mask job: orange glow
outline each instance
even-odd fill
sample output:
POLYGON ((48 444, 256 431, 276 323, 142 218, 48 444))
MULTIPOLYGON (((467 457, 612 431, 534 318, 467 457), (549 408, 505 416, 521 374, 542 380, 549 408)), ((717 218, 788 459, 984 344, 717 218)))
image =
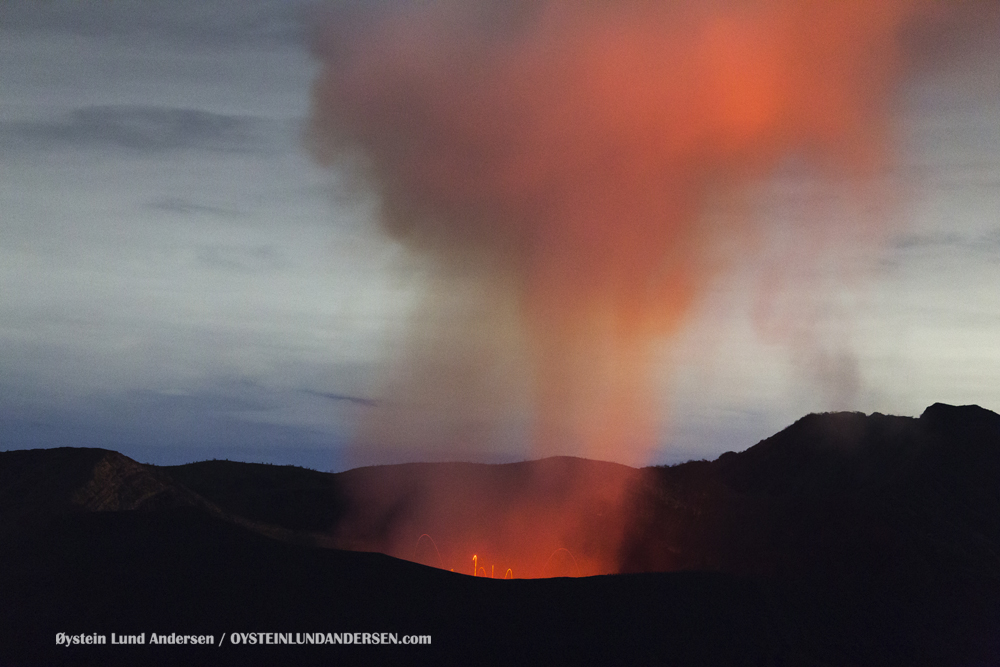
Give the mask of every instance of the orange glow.
POLYGON ((563 548, 559 548, 552 553, 549 558, 546 562, 542 569, 543 572, 547 571, 552 560, 555 556, 561 552, 566 553, 572 559, 574 566, 575 576, 579 576, 579 566, 574 555, 567 549, 563 548))
MULTIPOLYGON (((380 447, 383 460, 493 460, 491 448, 524 411, 531 410, 530 456, 566 454, 642 466, 656 447, 661 415, 655 388, 662 345, 682 326, 711 282, 736 278, 726 272, 745 256, 754 263, 778 230, 770 217, 751 215, 753 191, 780 170, 792 168, 828 185, 868 183, 889 158, 893 95, 908 62, 903 44, 909 27, 943 5, 929 0, 703 0, 584 2, 569 0, 431 0, 417 3, 380 3, 334 15, 314 45, 323 66, 314 86, 309 144, 316 157, 377 202, 380 230, 406 248, 428 286, 398 355, 386 369, 377 405, 366 409, 353 446, 358 459, 380 447)), ((417 466, 401 466, 377 481, 353 470, 351 493, 361 508, 338 528, 340 544, 410 557, 413 535, 435 534, 437 558, 419 557, 425 564, 460 563, 473 551, 473 576, 480 575, 479 557, 523 578, 614 573, 631 519, 630 488, 643 482, 637 469, 607 467, 597 476, 568 460, 545 459, 528 472, 510 466, 493 478, 470 466, 452 477, 417 466)), ((851 253, 851 222, 815 216, 807 204, 801 212, 803 241, 781 251, 774 272, 851 253)), ((768 275, 759 285, 763 321, 789 280, 768 275)), ((796 312, 795 347, 816 317, 796 312)), ((889 223, 874 215, 864 220, 874 241, 889 223)))
POLYGON ((469 464, 419 464, 356 469, 341 474, 342 488, 351 508, 338 527, 333 546, 366 551, 377 551, 430 566, 481 576, 493 576, 500 571, 505 578, 529 578, 604 574, 618 570, 619 547, 630 524, 635 486, 644 484, 647 472, 617 464, 558 458, 496 466, 469 464))
MULTIPOLYGON (((582 575, 576 558, 572 552, 564 547, 558 547, 548 558, 538 572, 538 577, 557 576, 567 576, 578 577, 582 575), (552 563, 560 554, 565 554, 573 563, 572 571, 563 570, 553 575, 553 568, 550 567, 552 563)), ((485 567, 478 565, 479 556, 475 553, 472 557, 473 563, 473 577, 481 576, 485 577, 486 573, 485 567)), ((504 575, 503 580, 514 578, 513 569, 508 567, 504 575)), ((425 533, 420 536, 417 542, 426 538, 433 543, 431 536, 425 533)), ((490 579, 495 578, 495 562, 490 568, 490 579)), ((439 568, 446 569, 442 560, 439 568)), ((449 569, 454 573, 454 568, 449 569)))
POLYGON ((418 550, 421 543, 425 538, 434 548, 440 568, 444 568, 443 560, 441 556, 440 551, 431 536, 425 533, 420 535, 415 546, 412 560, 418 561, 418 550))
MULTIPOLYGON (((704 214, 712 199, 733 198, 792 158, 818 165, 820 171, 863 178, 884 160, 893 83, 903 66, 902 33, 933 4, 927 0, 694 0, 585 3, 557 0, 529 3, 436 1, 398 5, 359 22, 346 15, 332 22, 315 47, 324 67, 314 87, 311 147, 322 162, 351 166, 381 201, 383 229, 437 269, 444 289, 462 284, 472 313, 490 298, 500 304, 513 292, 519 324, 527 335, 535 419, 532 450, 539 455, 570 452, 592 458, 642 464, 655 444, 658 422, 652 388, 655 344, 679 328, 709 281, 725 274, 725 248, 762 236, 746 219, 708 220, 704 214)), ((469 316, 467 325, 428 356, 455 363, 406 363, 387 379, 387 391, 404 392, 397 404, 424 397, 428 386, 452 386, 419 415, 376 410, 360 433, 358 447, 404 443, 421 419, 459 425, 469 413, 489 415, 498 391, 470 391, 483 371, 481 349, 493 349, 500 330, 469 316), (456 339, 472 350, 467 359, 454 353, 456 339)), ((429 297, 420 321, 462 322, 429 297)), ((482 438, 463 437, 460 430, 451 446, 476 450, 482 438)), ((816 252, 837 252, 837 234, 825 234, 816 252)))

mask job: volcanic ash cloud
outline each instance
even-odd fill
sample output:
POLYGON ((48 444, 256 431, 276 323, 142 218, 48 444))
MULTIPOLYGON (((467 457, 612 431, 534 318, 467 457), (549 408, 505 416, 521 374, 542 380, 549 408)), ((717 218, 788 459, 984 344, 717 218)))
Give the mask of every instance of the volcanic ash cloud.
MULTIPOLYGON (((573 2, 441 1, 333 5, 315 43, 323 68, 315 84, 310 144, 319 161, 352 171, 380 201, 383 232, 405 245, 430 270, 432 287, 402 354, 386 377, 387 405, 421 405, 418 411, 375 409, 360 438, 383 446, 404 445, 422 432, 458 451, 484 435, 466 427, 517 405, 518 381, 503 382, 506 354, 523 360, 533 417, 533 454, 566 453, 635 463, 642 462, 655 441, 655 401, 651 390, 655 345, 677 329, 708 282, 726 274, 717 249, 766 236, 753 216, 706 216, 707 201, 735 197, 791 159, 812 164, 818 172, 865 176, 883 161, 891 91, 902 65, 901 37, 911 21, 924 13, 925 3, 900 0, 743 0, 573 2), (424 421, 454 425, 448 439, 435 436, 424 421)), ((824 243, 821 252, 834 252, 836 243, 824 243)))

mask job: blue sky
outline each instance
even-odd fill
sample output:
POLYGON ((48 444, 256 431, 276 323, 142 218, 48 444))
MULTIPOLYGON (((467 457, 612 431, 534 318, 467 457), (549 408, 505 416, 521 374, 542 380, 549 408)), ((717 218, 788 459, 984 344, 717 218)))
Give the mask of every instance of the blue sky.
MULTIPOLYGON (((214 457, 342 469, 342 451, 361 421, 387 406, 378 379, 426 285, 403 250, 379 234, 372 200, 354 194, 338 173, 315 165, 304 146, 310 87, 318 69, 306 42, 311 6, 289 0, 120 0, 104 3, 6 0, 0 8, 0 447, 105 446, 150 463, 177 463, 214 457)), ((749 258, 703 295, 690 322, 663 350, 661 447, 655 462, 672 462, 746 448, 810 411, 844 409, 912 415, 936 401, 1000 408, 1000 52, 1000 40, 977 36, 907 82, 893 118, 900 151, 882 178, 893 183, 894 201, 842 202, 838 193, 781 173, 752 195, 752 215, 787 221, 772 228, 794 240, 803 191, 830 203, 813 212, 819 216, 891 216, 890 236, 860 245, 849 277, 816 265, 793 266, 780 305, 789 323, 809 319, 809 330, 789 326, 773 337, 756 324, 754 287, 767 263, 782 262, 780 242, 749 258)), ((508 444, 481 456, 484 461, 524 457, 525 413, 507 415, 508 444)))

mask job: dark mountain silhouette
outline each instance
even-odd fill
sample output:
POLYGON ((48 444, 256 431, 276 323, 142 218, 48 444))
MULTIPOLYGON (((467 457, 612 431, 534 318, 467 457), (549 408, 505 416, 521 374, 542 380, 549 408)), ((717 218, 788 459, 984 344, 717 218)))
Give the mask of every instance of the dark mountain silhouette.
POLYGON ((855 413, 810 415, 741 454, 725 453, 715 462, 694 462, 657 470, 636 493, 643 510, 631 533, 633 545, 622 558, 625 571, 704 569, 771 575, 781 572, 836 574, 843 567, 848 575, 862 558, 866 567, 898 568, 945 565, 992 578, 1000 575, 1000 416, 976 406, 955 407, 937 404, 927 409, 919 419, 855 413))
POLYGON ((978 407, 935 404, 917 418, 841 413, 810 415, 742 453, 726 453, 717 459, 641 470, 569 457, 507 465, 421 464, 369 467, 332 475, 291 467, 212 461, 165 468, 140 464, 114 451, 72 448, 0 452, 0 665, 102 664, 507 664, 842 665, 988 665, 1000 663, 1000 416, 978 407), (229 646, 89 646, 55 647, 57 634, 213 634, 240 632, 388 632, 432 635, 432 646, 229 646), (348 547, 430 562, 413 545, 415 532, 436 534, 439 567, 475 549, 538 575, 568 573, 541 562, 557 539, 578 558, 578 568, 614 566, 617 575, 504 581, 462 575, 348 547))
POLYGON ((102 449, 60 448, 56 449, 0 452, 0 535, 19 526, 28 525, 53 515, 91 511, 153 510, 167 507, 205 504, 203 500, 183 487, 176 484, 162 471, 152 466, 144 466, 119 453, 102 449))

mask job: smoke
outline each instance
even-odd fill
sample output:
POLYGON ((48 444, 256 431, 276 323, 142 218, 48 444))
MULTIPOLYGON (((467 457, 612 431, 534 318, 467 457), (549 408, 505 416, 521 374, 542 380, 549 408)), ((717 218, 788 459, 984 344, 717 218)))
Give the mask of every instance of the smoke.
MULTIPOLYGON (((912 21, 930 12, 921 0, 635 0, 595 1, 430 0, 419 2, 346 3, 331 6, 315 43, 323 68, 315 84, 309 145, 319 161, 351 173, 380 201, 383 230, 422 261, 430 286, 385 381, 386 406, 363 425, 360 445, 416 447, 448 458, 504 436, 494 431, 503 418, 530 404, 532 454, 568 453, 633 463, 643 462, 657 435, 652 389, 655 345, 681 326, 709 281, 726 275, 728 248, 755 248, 769 235, 758 215, 707 215, 718 201, 741 202, 749 188, 789 163, 806 164, 817 173, 860 181, 879 170, 886 158, 892 92, 904 65, 901 41, 912 21)), ((817 231, 817 253, 836 252, 838 229, 817 231)), ((851 373, 835 382, 856 382, 851 373)))
POLYGON ((348 506, 329 543, 331 547, 378 552, 472 575, 473 556, 478 556, 478 565, 486 568, 480 575, 503 579, 509 567, 513 578, 531 578, 553 576, 588 576, 619 571, 619 550, 626 538, 639 488, 648 493, 652 482, 647 470, 638 470, 617 464, 564 457, 499 465, 460 463, 415 464, 355 468, 338 476, 348 506))

